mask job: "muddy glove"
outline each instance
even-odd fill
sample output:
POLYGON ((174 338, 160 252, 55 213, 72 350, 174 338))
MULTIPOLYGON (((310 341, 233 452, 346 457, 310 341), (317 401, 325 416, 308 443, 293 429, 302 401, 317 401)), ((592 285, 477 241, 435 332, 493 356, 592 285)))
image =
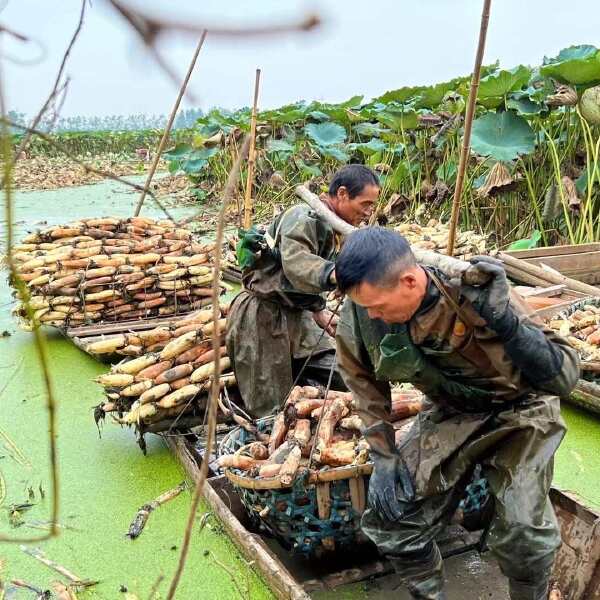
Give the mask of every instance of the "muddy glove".
POLYGON ((370 478, 368 497, 369 506, 384 520, 391 521, 399 521, 404 514, 405 503, 414 500, 415 493, 412 478, 404 461, 396 448, 394 430, 391 424, 383 421, 379 421, 364 430, 363 434, 370 447, 370 456, 374 464, 374 469, 370 478))
POLYGON ((514 332, 518 324, 518 320, 510 306, 510 288, 504 268, 499 260, 486 256, 477 256, 472 258, 470 262, 481 272, 491 277, 487 284, 478 287, 463 285, 461 289, 464 296, 470 301, 474 308, 486 322, 488 327, 495 331, 503 340, 509 338, 514 332))
POLYGON ((560 346, 547 338, 541 329, 526 321, 520 321, 510 305, 510 287, 501 261, 485 256, 472 257, 471 262, 477 269, 490 276, 489 283, 477 287, 464 285, 460 288, 462 293, 486 322, 488 327, 497 333, 510 359, 534 388, 544 389, 544 384, 551 381, 561 372, 564 356, 560 346))

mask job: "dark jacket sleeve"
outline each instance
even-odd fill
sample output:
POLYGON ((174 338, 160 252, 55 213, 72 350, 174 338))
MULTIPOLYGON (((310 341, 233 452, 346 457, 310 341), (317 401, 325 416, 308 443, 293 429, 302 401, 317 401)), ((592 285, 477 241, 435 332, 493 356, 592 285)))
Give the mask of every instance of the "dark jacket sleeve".
POLYGON ((282 266, 285 276, 294 288, 304 293, 317 294, 333 288, 328 281, 330 275, 334 268, 334 263, 319 256, 320 244, 318 237, 318 219, 302 206, 289 210, 282 218, 279 231, 281 260, 282 266))
POLYGON ((379 421, 387 421, 390 415, 391 403, 390 383, 376 380, 370 359, 362 341, 354 304, 347 298, 341 311, 336 333, 337 358, 338 366, 344 381, 352 394, 356 410, 364 425, 368 427, 379 421))

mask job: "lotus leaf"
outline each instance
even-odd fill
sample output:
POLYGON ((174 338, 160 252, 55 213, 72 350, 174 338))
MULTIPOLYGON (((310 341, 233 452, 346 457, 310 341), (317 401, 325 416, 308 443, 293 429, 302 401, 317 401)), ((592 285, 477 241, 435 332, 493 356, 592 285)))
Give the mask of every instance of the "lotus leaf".
POLYGON ((507 111, 500 113, 487 113, 477 119, 473 122, 471 146, 474 152, 482 156, 490 156, 499 161, 508 161, 513 160, 522 154, 527 154, 533 151, 535 146, 535 138, 534 133, 526 120, 512 111, 507 111))
POLYGON ((346 129, 339 124, 327 122, 328 123, 311 123, 305 126, 304 130, 307 136, 313 140, 318 146, 324 147, 343 143, 346 139, 346 129))
POLYGON ((373 138, 366 143, 356 143, 348 145, 348 147, 351 151, 358 150, 362 153, 368 156, 372 155, 379 152, 382 152, 388 149, 387 144, 380 140, 381 139, 373 138))
POLYGON ((277 152, 290 153, 294 151, 294 147, 290 143, 285 140, 277 139, 270 139, 267 143, 267 152, 277 152))
POLYGON ((528 83, 531 73, 530 68, 520 65, 510 70, 500 70, 486 76, 481 79, 478 93, 478 100, 494 98, 493 99, 499 98, 501 103, 504 96, 513 91, 519 90, 528 83))
POLYGON ((592 83, 600 80, 600 52, 596 47, 589 45, 580 45, 567 48, 560 51, 557 57, 549 59, 545 59, 545 64, 539 69, 542 76, 555 78, 563 83, 575 84, 575 85, 592 83))

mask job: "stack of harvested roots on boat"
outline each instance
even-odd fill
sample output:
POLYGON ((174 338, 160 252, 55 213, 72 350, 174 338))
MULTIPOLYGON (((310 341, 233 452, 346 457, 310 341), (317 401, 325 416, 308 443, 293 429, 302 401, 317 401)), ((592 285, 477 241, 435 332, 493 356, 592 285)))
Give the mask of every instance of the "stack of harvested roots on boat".
MULTIPOLYGON (((264 478, 278 478, 284 488, 292 485, 300 468, 313 466, 318 469, 363 464, 369 461, 368 443, 361 436, 361 420, 353 409, 351 392, 329 391, 326 397, 323 390, 312 386, 296 386, 291 392, 282 410, 274 418, 270 434, 256 432, 257 440, 244 446, 233 454, 223 454, 219 459, 219 464, 222 468, 240 471, 249 477, 264 478)), ((424 401, 421 392, 411 388, 392 392, 390 421, 396 424, 415 415, 422 410, 424 401)), ((400 436, 404 428, 399 428, 396 433, 400 436)))
POLYGON ((548 323, 549 327, 558 332, 561 336, 566 338, 569 342, 578 352, 583 362, 595 362, 600 361, 600 307, 585 303, 582 307, 572 312, 563 312, 551 319, 548 323))
MULTIPOLYGON (((231 370, 224 343, 225 320, 226 306, 221 306, 221 319, 215 324, 212 318, 212 309, 197 311, 178 321, 175 327, 161 327, 136 333, 140 344, 145 344, 149 351, 136 358, 127 359, 113 366, 110 371, 97 377, 95 381, 104 387, 106 400, 95 408, 94 415, 97 423, 109 413, 118 424, 133 426, 137 431, 143 449, 143 433, 159 433, 177 426, 184 427, 200 425, 203 421, 214 370, 214 352, 212 348, 212 337, 216 327, 221 338, 220 355, 221 370, 220 383, 222 388, 235 386, 235 378, 231 370)), ((113 348, 114 341, 110 338, 96 343, 96 353, 103 343, 113 348)))
MULTIPOLYGON (((395 227, 395 230, 405 237, 410 244, 416 248, 438 251, 445 253, 448 246, 449 226, 435 219, 431 219, 425 226, 410 222, 403 223, 395 227)), ((463 231, 457 230, 453 256, 466 260, 473 256, 487 254, 487 248, 488 236, 472 231, 463 231)))
POLYGON ((214 244, 193 243, 190 230, 177 227, 173 222, 140 217, 123 219, 108 217, 88 219, 31 233, 14 250, 14 257, 20 277, 27 283, 31 295, 30 314, 21 303, 15 309, 26 329, 34 322, 61 327, 108 321, 119 321, 177 314, 198 308, 210 302, 212 269, 209 263, 214 244))

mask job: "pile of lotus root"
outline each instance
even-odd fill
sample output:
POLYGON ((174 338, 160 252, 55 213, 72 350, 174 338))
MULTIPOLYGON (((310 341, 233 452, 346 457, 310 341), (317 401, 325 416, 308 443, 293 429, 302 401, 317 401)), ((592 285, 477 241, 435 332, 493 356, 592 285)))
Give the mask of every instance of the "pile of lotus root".
POLYGON ((14 247, 14 258, 20 278, 26 282, 31 296, 29 310, 21 303, 14 309, 26 329, 37 323, 65 327, 101 322, 122 321, 189 312, 210 302, 213 269, 208 262, 215 244, 193 243, 190 230, 177 227, 173 222, 140 217, 123 219, 109 217, 87 219, 34 232, 14 247))
MULTIPOLYGON (((324 468, 366 463, 369 457, 367 444, 360 432, 362 425, 359 416, 354 412, 351 393, 330 390, 325 401, 323 391, 310 385, 293 389, 282 411, 275 416, 270 434, 256 433, 257 440, 239 449, 235 454, 223 455, 219 458, 219 467, 240 470, 250 477, 263 478, 278 477, 283 486, 291 486, 298 471, 302 467, 324 468), (309 466, 311 451, 313 460, 309 466)), ((423 395, 415 389, 393 391, 390 421, 397 422, 415 415, 423 409, 423 395)))
POLYGON ((578 352, 583 361, 600 361, 600 308, 590 304, 584 305, 581 309, 575 310, 571 315, 561 314, 549 321, 548 325, 569 341, 569 342, 578 352))

